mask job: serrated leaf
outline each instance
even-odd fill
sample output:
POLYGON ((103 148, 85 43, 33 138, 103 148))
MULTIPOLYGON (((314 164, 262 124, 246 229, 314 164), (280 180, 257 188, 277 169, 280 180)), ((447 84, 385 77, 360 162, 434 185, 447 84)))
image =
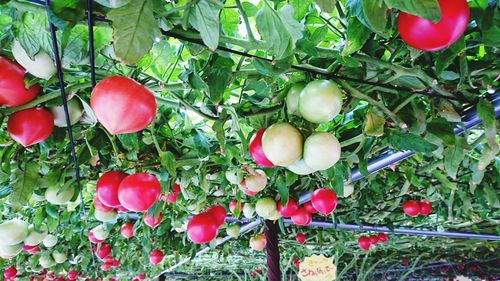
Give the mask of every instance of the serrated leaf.
POLYGON ((46 16, 42 14, 24 13, 21 17, 21 21, 16 21, 14 25, 14 33, 17 39, 30 58, 34 59, 33 58, 41 49, 49 54, 52 54, 52 50, 51 39, 48 30, 48 20, 46 16))
POLYGON ((444 159, 444 167, 449 177, 455 179, 459 167, 465 156, 464 150, 460 141, 457 140, 455 146, 451 146, 446 148, 443 153, 444 159))
POLYGON ((390 8, 395 8, 407 13, 421 17, 429 20, 434 22, 438 22, 441 17, 441 12, 440 7, 437 0, 384 0, 385 4, 390 8))
POLYGON ((282 206, 286 206, 288 204, 289 196, 289 190, 285 182, 285 178, 284 177, 280 175, 277 179, 276 181, 276 185, 278 190, 278 193, 280 196, 282 204, 282 206))
POLYGON ((343 56, 347 56, 361 49, 370 36, 370 30, 364 25, 355 17, 350 17, 348 22, 347 35, 347 40, 341 53, 343 56))
POLYGON ((160 161, 163 167, 168 171, 172 178, 175 178, 176 176, 176 161, 175 157, 172 152, 168 151, 166 152, 161 152, 160 155, 160 161))
POLYGON ((393 148, 400 150, 407 150, 421 153, 425 153, 427 154, 432 152, 439 147, 427 141, 421 137, 417 135, 409 133, 405 133, 397 131, 391 131, 388 138, 389 142, 393 148))
POLYGON ((373 136, 378 137, 382 136, 384 133, 385 118, 381 115, 372 110, 368 111, 366 117, 366 122, 364 128, 364 133, 369 136, 373 136))
POLYGON ((15 211, 19 211, 24 207, 31 197, 40 177, 38 172, 39 168, 38 163, 34 162, 30 162, 26 161, 24 166, 24 170, 20 172, 17 176, 17 180, 12 187, 12 192, 10 198, 12 209, 15 211))
POLYGON ((216 50, 219 44, 220 28, 220 19, 219 14, 224 6, 220 1, 216 0, 199 0, 191 9, 189 18, 189 22, 195 29, 199 31, 202 39, 205 44, 210 50, 216 50))
POLYGON ((60 29, 64 29, 69 26, 74 26, 79 20, 83 18, 85 5, 84 1, 66 0, 51 0, 50 3, 49 18, 52 23, 60 29))
POLYGON ((116 56, 126 63, 130 64, 134 64, 140 60, 151 48, 153 44, 155 36, 159 31, 159 27, 155 20, 153 12, 153 6, 151 0, 136 0, 124 6, 112 10, 108 14, 108 18, 113 21, 113 29, 114 49, 116 56))
POLYGON ((453 61, 461 52, 465 51, 465 37, 462 36, 458 41, 453 44, 448 48, 440 53, 440 54, 436 60, 435 64, 436 68, 436 72, 440 75, 453 61))
MULTIPOLYGON (((313 0, 291 0, 290 2, 294 9, 294 18, 298 20, 302 19, 307 13, 309 9, 309 7, 313 2, 313 0)), ((318 3, 318 4, 323 10, 323 7, 318 3)), ((327 1, 330 2, 335 2, 333 1, 327 1)))
POLYGON ((443 118, 437 118, 433 120, 427 125, 427 130, 428 132, 433 134, 438 137, 447 145, 454 145, 456 137, 454 133, 454 129, 453 125, 443 118))
POLYGON ((382 0, 362 0, 363 11, 364 15, 368 23, 372 30, 379 33, 383 33, 387 24, 387 14, 388 8, 382 0))
POLYGON ((335 7, 337 0, 315 0, 316 4, 320 7, 322 11, 329 13, 331 13, 335 7))

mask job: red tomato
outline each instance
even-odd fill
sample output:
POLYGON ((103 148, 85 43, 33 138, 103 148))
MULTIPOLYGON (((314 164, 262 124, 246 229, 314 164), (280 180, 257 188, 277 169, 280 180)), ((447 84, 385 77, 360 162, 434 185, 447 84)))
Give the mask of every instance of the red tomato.
POLYGON ((120 260, 113 259, 111 262, 112 262, 112 266, 114 267, 118 267, 120 264, 121 263, 120 260))
POLYGON ((337 206, 338 200, 337 196, 335 192, 329 189, 324 188, 320 188, 320 189, 315 190, 312 194, 311 198, 312 206, 320 213, 324 215, 328 215, 335 210, 336 206, 337 206))
POLYGON ((27 89, 25 87, 24 78, 26 70, 16 63, 11 61, 8 59, 0 56, 0 104, 9 107, 14 107, 22 105, 34 99, 40 90, 40 86, 36 84, 27 89))
POLYGON ((149 261, 150 259, 151 264, 156 265, 162 262, 164 257, 164 256, 163 252, 157 249, 153 251, 152 251, 149 256, 149 261))
POLYGON ((103 260, 109 256, 111 252, 111 247, 107 244, 101 244, 95 251, 96 256, 102 260, 103 260))
POLYGON ((193 242, 197 244, 202 244, 207 243, 214 239, 217 235, 218 230, 219 226, 216 222, 216 218, 210 213, 206 212, 193 216, 190 220, 187 227, 187 232, 189 239, 193 242))
POLYGON ((172 186, 172 191, 176 193, 177 193, 181 192, 181 188, 179 184, 178 183, 174 183, 172 186))
POLYGON ((299 268, 300 266, 300 260, 299 259, 295 259, 294 258, 293 263, 296 268, 299 268))
POLYGON ((317 212, 317 211, 313 206, 311 201, 307 201, 309 202, 304 203, 303 208, 305 208, 307 212, 308 212, 312 214, 318 213, 317 212))
POLYGON ((143 273, 140 274, 136 277, 141 280, 144 280, 146 277, 147 276, 143 273))
POLYGON ((17 271, 16 267, 12 266, 7 268, 6 268, 3 273, 4 276, 6 280, 15 278, 17 275, 17 271))
POLYGON ((402 262, 403 267, 404 266, 408 266, 409 264, 409 260, 407 259, 403 259, 402 262))
POLYGON ((373 245, 376 245, 378 243, 379 239, 378 235, 373 235, 369 236, 370 243, 373 245))
POLYGON ((106 271, 110 270, 112 266, 112 263, 110 262, 105 262, 101 264, 101 270, 106 271))
POLYGON ((254 192, 246 188, 243 188, 243 191, 246 195, 251 197, 256 195, 258 192, 254 192))
POLYGON ((417 201, 411 200, 404 202, 402 206, 403 208, 404 213, 408 215, 409 216, 417 216, 420 212, 420 205, 417 201))
POLYGON ((97 182, 96 187, 97 195, 100 201, 105 205, 109 207, 116 208, 121 206, 118 197, 118 188, 121 182, 124 178, 128 176, 128 174, 122 172, 116 171, 110 171, 105 173, 101 176, 97 182))
POLYGON ((227 216, 226 210, 223 206, 219 205, 215 205, 210 207, 209 207, 206 212, 211 214, 216 219, 216 223, 218 226, 219 227, 223 224, 224 224, 226 216, 227 216))
POLYGON ((95 237, 92 230, 88 232, 88 238, 91 243, 98 244, 104 242, 104 240, 100 240, 95 237))
POLYGON ((52 133, 54 126, 54 120, 52 115, 50 112, 40 108, 30 108, 13 113, 9 118, 7 125, 7 128, 10 136, 18 143, 26 147, 39 143, 48 138, 52 133))
POLYGON ((94 201, 93 201, 95 209, 99 211, 107 213, 108 212, 110 212, 114 210, 114 208, 110 207, 107 206, 102 203, 97 195, 94 197, 94 201))
POLYGON ((432 205, 429 201, 425 200, 421 200, 419 203, 420 207, 420 215, 424 215, 425 216, 429 215, 432 211, 432 205))
POLYGON ((378 239, 380 242, 384 242, 388 241, 388 235, 385 233, 379 233, 378 235, 378 239))
POLYGON ((300 226, 304 226, 309 225, 312 221, 312 215, 309 213, 303 208, 298 208, 298 209, 291 217, 292 222, 295 224, 300 226))
POLYGON ((289 217, 290 217, 296 213, 299 208, 298 204, 297 203, 293 198, 289 198, 286 206, 284 208, 280 199, 277 204, 277 209, 281 216, 286 218, 289 217))
POLYGON ((176 202, 178 197, 178 193, 171 191, 170 191, 166 199, 166 201, 168 204, 172 204, 176 202))
POLYGON ((362 236, 358 238, 358 244, 361 249, 366 251, 367 250, 368 250, 371 244, 369 238, 364 236, 362 236))
POLYGON ((27 245, 23 245, 23 248, 28 254, 33 255, 39 253, 41 250, 39 246, 38 245, 32 246, 27 245))
POLYGON ((441 19, 436 24, 426 19, 402 12, 399 13, 397 25, 400 34, 403 40, 409 45, 417 49, 427 51, 437 51, 448 47, 458 40, 464 33, 468 24, 470 11, 466 0, 438 0, 442 15, 441 19))
POLYGON ((122 134, 138 132, 146 128, 153 120, 156 114, 157 106, 155 98, 151 91, 142 85, 130 78, 121 76, 113 76, 104 79, 98 83, 92 92, 90 101, 92 110, 100 123, 112 134, 122 134))
POLYGON ((304 244, 306 240, 306 236, 302 233, 297 233, 296 237, 296 241, 301 244, 304 244))
POLYGON ((155 176, 147 173, 138 173, 128 176, 121 181, 118 191, 118 197, 121 205, 130 211, 141 212, 147 211, 156 201, 160 195, 161 189, 160 183, 155 176))
POLYGON ((155 228, 161 223, 163 218, 163 214, 160 212, 158 216, 153 215, 149 216, 147 212, 144 213, 144 217, 143 219, 145 224, 154 229, 155 228))
MULTIPOLYGON (((235 210, 237 205, 237 201, 236 200, 232 200, 229 204, 229 208, 232 214, 233 213, 234 213, 235 210)), ((240 203, 240 212, 243 208, 243 205, 244 204, 240 203)))
POLYGON ((258 166, 271 167, 275 165, 268 159, 264 153, 262 146, 262 137, 264 133, 267 130, 264 128, 256 132, 256 134, 252 136, 252 137, 249 144, 249 152, 252 158, 258 166))
POLYGON ((70 270, 67 275, 68 279, 72 280, 76 280, 77 276, 78 276, 78 272, 74 270, 70 270))
POLYGON ((129 212, 129 210, 124 207, 120 205, 120 207, 119 205, 116 209, 120 212, 129 212))
POLYGON ((126 223, 122 225, 120 229, 120 232, 123 237, 128 239, 134 236, 133 224, 131 223, 126 223))

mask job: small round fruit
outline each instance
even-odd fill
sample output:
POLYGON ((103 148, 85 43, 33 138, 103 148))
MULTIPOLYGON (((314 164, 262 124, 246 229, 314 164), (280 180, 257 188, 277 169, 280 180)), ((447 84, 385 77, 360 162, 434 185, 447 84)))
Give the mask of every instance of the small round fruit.
POLYGON ((123 172, 115 171, 110 171, 105 173, 101 176, 97 182, 96 187, 97 196, 102 203, 106 206, 113 208, 117 208, 117 207, 121 206, 120 202, 118 198, 118 190, 119 186, 123 179, 129 175, 123 172))
POLYGON ((442 16, 439 21, 435 23, 429 20, 413 15, 404 12, 400 12, 397 21, 398 30, 403 40, 409 45, 414 48, 425 51, 438 51, 448 47, 458 40, 464 33, 468 25, 470 12, 469 7, 466 0, 438 0, 442 16))
POLYGON ((267 177, 266 173, 262 170, 255 170, 256 174, 252 174, 248 175, 245 179, 245 187, 250 191, 255 192, 259 192, 266 188, 267 182, 267 177))
POLYGON ((160 183, 155 176, 147 173, 136 173, 128 176, 124 179, 121 182, 118 189, 118 196, 120 204, 128 210, 138 212, 143 212, 148 210, 155 203, 159 196, 161 191, 161 187, 160 183))
POLYGON ((296 241, 301 244, 304 244, 306 240, 306 236, 302 233, 297 233, 296 237, 296 241))
POLYGON ((327 122, 331 120, 340 113, 342 105, 342 94, 337 85, 330 81, 326 80, 317 80, 309 83, 301 92, 299 102, 299 111, 301 116, 308 121, 314 123, 320 123, 327 122))
POLYGON ((45 52, 41 50, 36 54, 34 56, 34 60, 31 59, 18 41, 14 40, 12 44, 12 53, 17 62, 21 65, 31 74, 36 77, 47 80, 51 78, 56 72, 56 68, 54 62, 50 56, 45 52))
MULTIPOLYGON (((229 204, 229 209, 231 213, 234 213, 238 204, 238 201, 236 200, 232 200, 229 204)), ((240 202, 240 207, 239 209, 241 210, 243 206, 242 202, 241 204, 240 202)))
POLYGON ((40 90, 39 84, 35 84, 26 90, 24 80, 26 70, 16 63, 6 58, 0 56, 0 105, 3 105, 7 107, 16 107, 27 103, 35 98, 40 90))
POLYGON ((131 223, 126 223, 122 225, 120 229, 120 232, 123 237, 128 239, 134 236, 133 224, 131 223))
POLYGON ((24 244, 30 246, 34 246, 39 245, 48 234, 48 229, 46 225, 42 225, 39 230, 41 231, 39 232, 32 227, 29 228, 29 232, 28 236, 24 239, 24 244))
POLYGON ((44 238, 42 242, 45 247, 50 248, 54 247, 57 243, 58 242, 58 238, 56 236, 49 234, 44 238))
POLYGON ((310 167, 305 163, 304 159, 300 159, 296 161, 291 165, 286 168, 297 175, 308 175, 313 173, 317 171, 316 170, 310 167))
POLYGON ((263 135, 266 130, 267 129, 263 128, 256 132, 256 133, 251 139, 249 145, 249 151, 250 155, 254 161, 257 165, 266 167, 270 167, 274 166, 272 162, 267 158, 263 150, 262 145, 262 139, 263 135))
POLYGON ((249 243, 251 248, 257 251, 261 251, 265 249, 267 242, 266 238, 264 234, 258 234, 250 238, 250 242, 249 243))
POLYGON ((218 226, 219 227, 224 224, 225 220, 227 215, 226 210, 223 206, 219 205, 216 205, 209 207, 206 212, 211 214, 216 219, 216 223, 218 226))
POLYGON ((67 276, 69 280, 76 280, 76 279, 78 276, 78 272, 74 270, 69 270, 67 276))
POLYGON ((163 261, 164 257, 164 253, 160 250, 156 249, 149 254, 149 259, 151 263, 151 264, 156 265, 160 264, 163 261))
POLYGON ((287 114, 294 115, 300 116, 299 109, 299 103, 300 95, 303 89, 304 89, 304 85, 302 84, 296 84, 292 86, 288 92, 286 99, 287 114))
POLYGON ((16 267, 12 266, 7 268, 6 268, 3 273, 3 275, 6 280, 13 279, 17 276, 17 271, 16 267))
POLYGON ((369 236, 370 243, 373 245, 376 245, 378 243, 379 239, 378 235, 373 235, 369 236))
MULTIPOLYGON (((73 98, 67 102, 68 107, 68 111, 70 119, 70 124, 73 125, 77 123, 82 117, 84 112, 77 98, 73 98)), ((52 114, 54 119, 54 125, 58 127, 67 127, 65 115, 64 106, 62 105, 49 108, 52 114)))
POLYGON ((353 194, 354 190, 354 185, 352 184, 344 184, 343 195, 342 197, 346 198, 347 197, 348 197, 353 194))
POLYGON ((44 255, 40 257, 39 262, 40 266, 42 266, 44 268, 49 268, 55 265, 56 264, 52 257, 49 255, 44 255))
POLYGON ((101 244, 95 251, 96 256, 102 260, 106 259, 111 253, 111 247, 107 244, 101 244))
POLYGON ((291 125, 287 123, 276 123, 265 130, 262 140, 262 144, 263 150, 267 158, 274 164, 278 166, 289 166, 301 158, 303 147, 303 138, 299 131, 291 125))
POLYGON ((105 226, 101 224, 93 228, 91 231, 96 239, 101 240, 105 240, 109 237, 109 233, 105 226))
POLYGON ((336 206, 337 206, 338 200, 337 196, 335 192, 329 189, 323 188, 321 188, 316 190, 312 193, 311 200, 313 206, 319 213, 324 215, 326 216, 328 215, 335 210, 336 206))
POLYGON ((403 208, 404 213, 412 217, 417 216, 420 212, 420 206, 419 202, 413 200, 409 200, 409 201, 404 202, 402 206, 403 208))
POLYGON ((161 223, 163 218, 163 214, 160 212, 156 217, 154 214, 150 216, 149 214, 148 216, 148 212, 146 212, 144 213, 144 217, 143 219, 145 224, 154 229, 155 228, 161 223))
POLYGON ((282 217, 286 217, 284 218, 290 217, 295 214, 295 213, 299 208, 298 204, 297 203, 293 198, 289 198, 286 206, 282 206, 282 202, 280 199, 277 204, 277 209, 282 217))
POLYGON ((379 233, 378 235, 378 239, 379 241, 384 243, 388 241, 388 239, 389 239, 387 234, 385 233, 379 233))
POLYGON ((9 258, 7 259, 13 258, 19 254, 22 250, 23 248, 22 244, 10 245, 1 245, 0 243, 0 257, 5 258, 9 258))
POLYGON ((257 215, 263 218, 268 219, 274 216, 277 211, 277 205, 273 198, 269 197, 265 197, 258 200, 255 207, 257 215))
POLYGON ((231 237, 236 238, 239 236, 240 232, 240 226, 236 224, 227 227, 226 230, 227 235, 231 237))
POLYGON ((7 129, 11 138, 15 140, 18 143, 26 147, 42 142, 50 136, 54 127, 54 120, 52 114, 47 110, 40 108, 29 108, 14 113, 10 115, 7 125, 7 129))
POLYGON ((96 238, 92 230, 91 229, 88 233, 88 239, 91 243, 98 244, 104 242, 104 240, 100 240, 96 238))
POLYGON ((303 208, 299 208, 291 217, 292 222, 296 225, 301 226, 305 226, 309 225, 312 221, 312 215, 303 208))
POLYGON ((300 267, 300 265, 301 263, 299 259, 294 259, 293 262, 294 268, 295 266, 298 270, 300 267))
POLYGON ((74 195, 74 188, 70 187, 62 191, 58 187, 54 186, 52 186, 47 189, 45 193, 45 197, 48 202, 55 205, 64 205, 68 203, 74 195))
POLYGON ((29 230, 29 225, 25 222, 17 219, 13 219, 0 224, 0 245, 6 245, 10 246, 19 244, 24 241, 24 239, 28 236, 29 230))
POLYGON ((113 210, 109 212, 103 212, 96 209, 94 212, 94 217, 99 221, 103 222, 107 222, 115 220, 117 218, 118 214, 116 210, 113 210))
POLYGON ((240 184, 241 181, 243 177, 242 176, 241 171, 234 169, 232 170, 228 170, 225 172, 225 176, 228 181, 232 184, 240 184))
POLYGON ((358 244, 361 249, 365 251, 369 249, 371 244, 369 238, 364 236, 362 236, 358 238, 358 244))
POLYGON ((339 141, 332 135, 328 133, 317 133, 312 135, 307 138, 304 144, 304 152, 303 157, 305 164, 315 170, 325 170, 333 166, 340 158, 341 151, 341 147, 339 141))
POLYGON ((53 251, 52 254, 52 256, 55 262, 59 264, 63 263, 67 261, 67 255, 58 251, 53 251))
POLYGON ((187 229, 188 238, 193 242, 197 244, 202 244, 207 243, 213 240, 217 235, 218 229, 219 227, 217 223, 215 223, 216 219, 211 213, 202 213, 192 217, 189 221, 187 229))
POLYGON ((248 203, 243 205, 243 213, 244 217, 249 219, 253 218, 255 213, 255 209, 253 205, 248 203))
POLYGON ((309 201, 305 203, 304 202, 303 208, 308 212, 312 214, 318 213, 317 212, 317 211, 312 204, 312 203, 313 202, 309 201))
POLYGON ((421 200, 419 203, 420 207, 420 215, 426 216, 430 214, 432 211, 432 205, 429 201, 425 200, 421 200))

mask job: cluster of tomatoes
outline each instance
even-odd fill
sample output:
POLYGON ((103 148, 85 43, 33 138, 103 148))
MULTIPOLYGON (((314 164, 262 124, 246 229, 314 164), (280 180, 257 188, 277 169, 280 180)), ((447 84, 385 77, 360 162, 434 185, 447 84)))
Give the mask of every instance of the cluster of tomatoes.
POLYGON ((419 215, 425 216, 429 215, 432 211, 432 205, 429 201, 425 200, 416 201, 414 200, 405 201, 402 205, 403 210, 406 215, 413 217, 419 215))
POLYGON ((384 243, 388 241, 388 235, 384 233, 379 233, 378 235, 362 236, 358 238, 358 244, 361 249, 365 251, 369 249, 371 245, 375 245, 379 242, 380 242, 384 243))

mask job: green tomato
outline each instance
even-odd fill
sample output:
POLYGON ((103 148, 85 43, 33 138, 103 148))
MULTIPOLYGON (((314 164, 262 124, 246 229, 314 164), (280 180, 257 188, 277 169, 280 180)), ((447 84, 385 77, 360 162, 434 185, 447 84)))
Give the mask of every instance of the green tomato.
POLYGON ((243 207, 243 214, 246 218, 250 219, 254 217, 255 209, 252 204, 248 203, 245 203, 243 207))
POLYGON ((7 221, 1 224, 0 225, 0 245, 8 245, 6 246, 16 245, 24 241, 24 239, 28 236, 29 230, 29 226, 26 222, 16 219, 12 219, 14 220, 7 221))
POLYGON ((39 264, 44 268, 49 268, 55 265, 56 263, 50 255, 42 255, 39 260, 39 264))
POLYGON ((340 113, 342 105, 342 93, 335 83, 327 80, 318 80, 309 83, 301 92, 299 102, 299 111, 303 118, 312 123, 320 123, 327 122, 331 120, 340 113))
POLYGON ((48 229, 46 225, 42 225, 40 228, 41 232, 35 231, 34 227, 30 227, 28 236, 24 239, 24 244, 30 246, 34 246, 39 245, 48 234, 48 229))
POLYGON ((256 170, 254 171, 258 174, 254 175, 248 175, 245 179, 245 187, 249 190, 253 192, 259 192, 263 190, 266 186, 267 184, 267 178, 266 173, 262 170, 256 170))
POLYGON ((303 138, 299 131, 291 125, 287 123, 276 123, 266 129, 262 139, 262 145, 264 153, 269 160, 275 165, 285 167, 291 165, 301 157, 303 148, 303 138))
POLYGON ((240 184, 242 177, 241 171, 236 169, 232 169, 234 170, 228 170, 225 172, 225 176, 228 181, 232 184, 240 184))
POLYGON ((0 257, 3 258, 9 259, 14 257, 18 255, 22 250, 22 244, 18 244, 16 245, 0 245, 0 257))
POLYGON ((332 135, 328 133, 317 133, 308 137, 305 142, 304 147, 304 153, 303 158, 307 166, 311 167, 312 169, 319 170, 325 170, 333 166, 340 158, 341 151, 341 147, 339 141, 332 135))
POLYGON ((269 197, 265 197, 258 200, 255 207, 257 215, 265 219, 268 219, 276 215, 277 209, 277 205, 273 198, 269 197))
POLYGON ((95 210, 94 215, 96 219, 102 222, 107 222, 115 220, 118 215, 117 211, 115 210, 113 210, 109 212, 104 212, 97 210, 95 210))
MULTIPOLYGON (((74 98, 68 101, 68 108, 70 120, 71 125, 73 125, 79 121, 82 117, 84 112, 77 98, 74 98)), ((67 127, 65 116, 65 113, 63 105, 59 106, 51 107, 50 110, 54 118, 54 125, 58 127, 67 127)))
POLYGON ((240 232, 240 226, 238 225, 231 225, 226 228, 226 232, 230 237, 237 238, 239 236, 240 232))
POLYGON ((301 159, 291 164, 293 165, 288 166, 287 169, 294 173, 298 175, 308 175, 314 173, 316 170, 308 166, 303 159, 301 159))
POLYGON ((99 240, 105 240, 109 237, 109 233, 104 225, 98 225, 92 229, 92 231, 96 239, 97 238, 99 240))
POLYGON ((53 259, 56 263, 60 264, 66 262, 67 260, 67 255, 65 253, 57 252, 59 251, 54 251, 52 254, 53 259))
POLYGON ((14 39, 12 46, 12 53, 16 61, 22 66, 31 74, 36 77, 47 80, 53 76, 56 72, 56 68, 54 62, 50 56, 45 52, 41 50, 34 56, 34 60, 31 59, 18 41, 14 39))
POLYGON ((54 247, 57 243, 58 242, 58 238, 56 236, 49 234, 44 238, 42 242, 45 247, 50 248, 54 247))
POLYGON ((354 185, 350 184, 345 184, 344 187, 343 193, 343 197, 348 197, 353 194, 354 190, 354 185))
POLYGON ((74 194, 74 188, 71 187, 61 192, 59 188, 58 188, 54 186, 48 188, 45 193, 46 200, 50 203, 56 205, 62 205, 66 204, 70 201, 74 194))
POLYGON ((292 114, 295 115, 300 116, 300 114, 298 110, 299 105, 299 101, 300 95, 303 89, 304 89, 304 85, 300 84, 296 84, 292 86, 288 92, 286 99, 286 103, 287 109, 288 114, 292 114))

